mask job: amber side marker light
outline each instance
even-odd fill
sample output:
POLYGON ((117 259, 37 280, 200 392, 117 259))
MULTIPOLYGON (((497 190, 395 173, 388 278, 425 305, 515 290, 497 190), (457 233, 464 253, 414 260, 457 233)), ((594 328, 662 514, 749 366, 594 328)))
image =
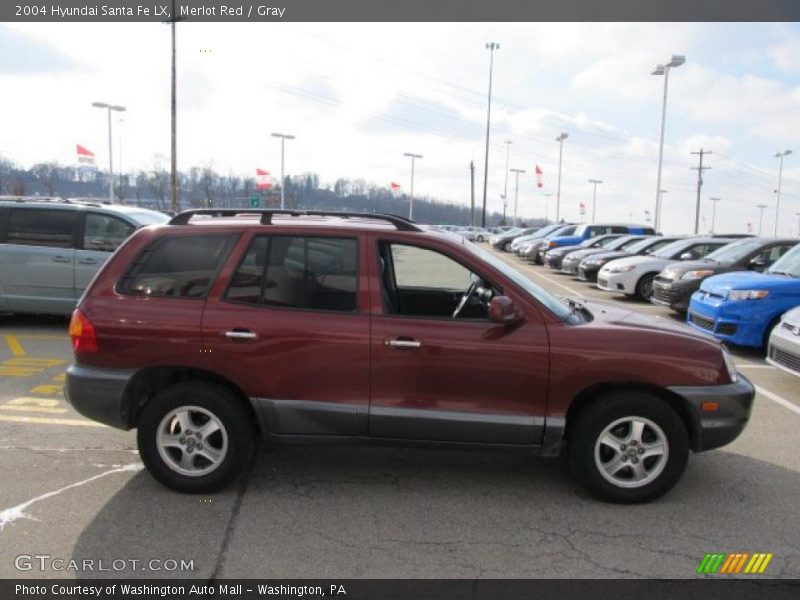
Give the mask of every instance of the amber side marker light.
POLYGON ((705 412, 713 412, 718 410, 719 406, 720 405, 716 402, 703 402, 701 406, 701 410, 705 412))
POLYGON ((94 326, 85 315, 76 309, 73 313, 70 322, 69 329, 73 350, 77 352, 98 352, 97 340, 94 326))

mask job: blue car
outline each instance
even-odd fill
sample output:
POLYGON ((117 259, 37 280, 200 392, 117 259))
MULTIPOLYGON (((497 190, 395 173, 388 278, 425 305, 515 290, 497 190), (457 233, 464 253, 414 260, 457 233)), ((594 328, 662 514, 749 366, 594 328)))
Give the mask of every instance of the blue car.
POLYGON ((686 321, 695 329, 712 334, 720 340, 741 346, 762 347, 767 343, 772 328, 779 323, 781 314, 800 304, 800 244, 788 252, 763 273, 747 271, 730 273, 709 277, 703 281, 699 290, 692 295, 686 321))
POLYGON ((544 264, 544 256, 550 250, 558 247, 579 245, 584 241, 600 235, 611 234, 626 234, 655 235, 656 233, 652 227, 644 225, 608 224, 584 224, 578 226, 572 234, 555 236, 548 238, 548 243, 539 248, 538 264, 544 264))

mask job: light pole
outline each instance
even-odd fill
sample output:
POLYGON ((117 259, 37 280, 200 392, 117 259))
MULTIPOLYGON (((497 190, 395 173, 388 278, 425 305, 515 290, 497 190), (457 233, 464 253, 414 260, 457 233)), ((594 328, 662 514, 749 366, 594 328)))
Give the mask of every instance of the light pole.
POLYGON ((603 180, 589 179, 588 182, 593 184, 593 194, 592 217, 592 223, 596 222, 595 221, 596 207, 596 203, 597 185, 603 183, 603 180))
POLYGON ((514 215, 514 226, 517 226, 518 197, 519 179, 519 175, 525 173, 525 170, 515 169, 510 170, 515 173, 515 192, 514 215))
POLYGON ((763 211, 767 208, 767 204, 760 204, 756 207, 760 209, 759 224, 759 237, 761 236, 762 232, 763 215, 763 211))
POLYGON ((545 218, 546 224, 549 224, 549 198, 552 197, 552 193, 548 192, 540 194, 545 198, 545 205, 546 211, 545 218))
POLYGON ((121 116, 118 120, 119 127, 118 140, 119 164, 119 194, 120 202, 122 203, 124 199, 123 194, 123 158, 122 147, 123 135, 122 124, 124 123, 124 119, 121 116))
POLYGON ((797 212, 796 215, 798 218, 798 237, 800 237, 800 212, 797 212))
POLYGON ((411 158, 411 170, 410 193, 409 216, 409 220, 413 220, 413 211, 414 189, 415 159, 421 159, 424 157, 422 155, 410 153, 404 153, 404 156, 411 158))
POLYGON ((490 134, 491 101, 492 93, 493 63, 493 57, 494 51, 500 47, 496 42, 490 42, 485 45, 486 49, 490 49, 490 61, 489 78, 486 133, 485 148, 484 180, 483 193, 482 219, 481 226, 485 228, 486 224, 486 210, 487 196, 488 174, 488 158, 490 134))
POLYGON ((716 203, 722 199, 718 197, 712 197, 708 199, 712 202, 712 208, 711 231, 712 235, 715 231, 715 223, 716 207, 716 203))
POLYGON ((102 102, 93 102, 91 106, 98 108, 107 109, 108 123, 108 136, 109 158, 109 202, 113 203, 113 161, 112 138, 112 126, 111 111, 123 112, 127 109, 124 106, 114 105, 102 102))
POLYGON ((281 140, 281 199, 280 208, 285 209, 285 173, 284 169, 285 165, 285 141, 295 139, 294 135, 285 134, 274 132, 270 136, 282 139, 281 140))
POLYGON ((506 140, 505 142, 507 150, 506 162, 505 173, 505 179, 503 196, 504 200, 507 198, 508 179, 509 169, 510 147, 513 142, 510 140, 506 140))
POLYGON ((560 202, 561 180, 563 149, 563 142, 568 137, 567 133, 563 132, 558 135, 555 141, 559 142, 559 160, 558 169, 557 192, 556 216, 555 221, 558 222, 560 217, 560 202))
POLYGON ((783 158, 787 155, 792 154, 792 150, 785 150, 785 151, 776 153, 773 157, 779 158, 779 168, 778 187, 776 191, 777 196, 776 207, 776 215, 774 231, 774 236, 777 236, 779 219, 780 199, 781 195, 782 175, 783 158))
POLYGON ((664 86, 662 108, 661 129, 659 151, 657 182, 656 191, 657 189, 654 222, 654 228, 658 231, 660 224, 661 192, 660 194, 661 184, 664 138, 669 74, 670 70, 678 67, 685 63, 685 57, 681 55, 673 55, 668 63, 657 65, 651 74, 654 75, 664 75, 664 86))

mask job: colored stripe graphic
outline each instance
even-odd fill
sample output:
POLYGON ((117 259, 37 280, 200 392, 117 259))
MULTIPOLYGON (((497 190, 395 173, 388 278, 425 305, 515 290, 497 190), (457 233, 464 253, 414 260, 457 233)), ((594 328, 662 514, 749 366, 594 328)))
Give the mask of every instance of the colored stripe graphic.
POLYGON ((773 557, 773 553, 756 553, 752 554, 745 552, 740 552, 736 553, 706 553, 704 557, 697 568, 696 573, 701 574, 762 574, 773 557))

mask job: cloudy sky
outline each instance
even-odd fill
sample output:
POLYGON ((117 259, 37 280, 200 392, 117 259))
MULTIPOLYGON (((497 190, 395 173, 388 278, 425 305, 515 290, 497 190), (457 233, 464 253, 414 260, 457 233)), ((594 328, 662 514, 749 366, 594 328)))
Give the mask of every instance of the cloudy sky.
MULTIPOLYGON (((408 188, 410 165, 404 151, 425 155, 417 164, 416 192, 460 204, 469 204, 469 162, 475 160, 478 202, 482 194, 488 63, 487 41, 497 41, 487 203, 491 210, 503 210, 506 140, 512 140, 510 166, 528 171, 520 179, 520 216, 554 216, 559 132, 570 134, 564 145, 561 217, 579 220, 579 201, 591 208, 591 178, 598 179, 597 221, 641 221, 654 206, 663 78, 649 75, 656 63, 684 53, 688 62, 670 75, 664 169, 663 231, 688 232, 693 226, 697 175, 695 150, 711 150, 702 194, 701 229, 711 228, 711 197, 718 197, 717 231, 745 231, 748 221, 758 230, 760 204, 766 204, 763 221, 765 235, 774 228, 779 150, 794 149, 785 160, 778 234, 797 235, 800 206, 800 36, 799 24, 293 24, 205 24, 186 22, 178 25, 179 167, 210 164, 220 172, 253 175, 256 167, 280 172, 280 145, 269 133, 278 131, 298 136, 287 144, 287 173, 317 172, 325 183, 340 177, 361 178, 387 186, 393 180, 408 188), (537 190, 532 172, 537 163, 544 172, 544 190, 537 190)), ((107 166, 106 114, 90 106, 94 100, 122 104, 128 109, 120 126, 124 169, 146 169, 169 156, 169 28, 162 24, 0 24, 0 90, 0 155, 27 167, 40 160, 74 164, 76 142, 95 151, 101 169, 107 166)), ((513 176, 507 193, 513 203, 513 176)))

